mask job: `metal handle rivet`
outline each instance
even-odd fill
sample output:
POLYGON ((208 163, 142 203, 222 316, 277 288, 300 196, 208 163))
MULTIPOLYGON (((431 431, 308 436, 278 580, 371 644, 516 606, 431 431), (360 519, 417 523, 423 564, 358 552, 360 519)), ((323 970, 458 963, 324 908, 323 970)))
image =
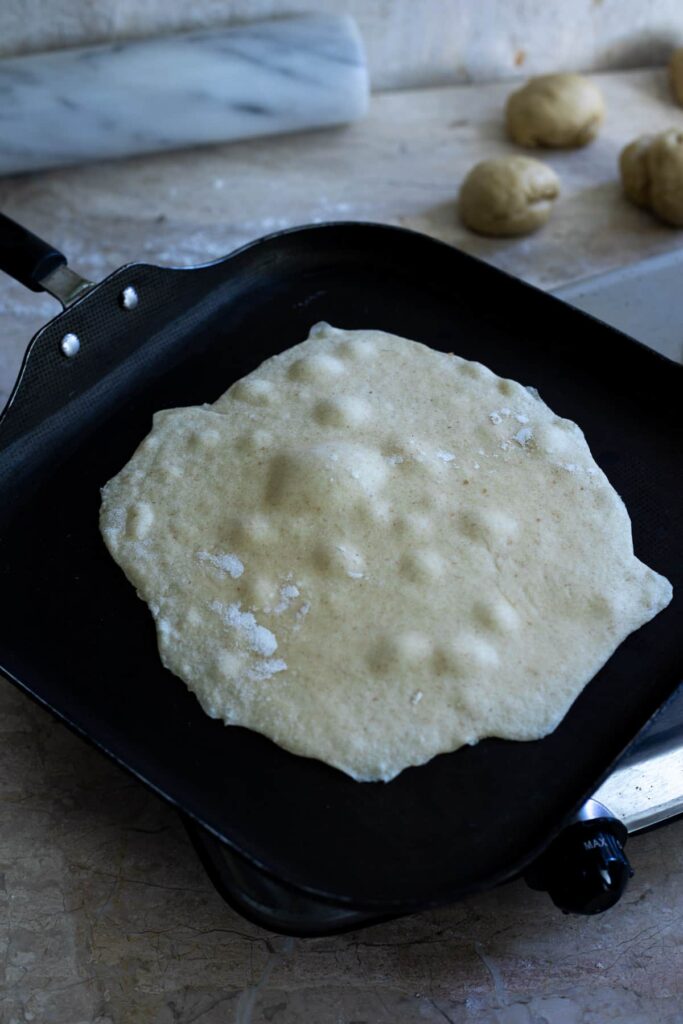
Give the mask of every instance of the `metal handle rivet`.
POLYGON ((136 289, 132 286, 126 286, 121 293, 119 299, 121 307, 126 310, 131 310, 137 307, 139 299, 136 289))
POLYGON ((72 358, 77 355, 80 349, 80 341, 77 335, 73 333, 68 333, 61 339, 60 348, 64 356, 68 358, 72 358))

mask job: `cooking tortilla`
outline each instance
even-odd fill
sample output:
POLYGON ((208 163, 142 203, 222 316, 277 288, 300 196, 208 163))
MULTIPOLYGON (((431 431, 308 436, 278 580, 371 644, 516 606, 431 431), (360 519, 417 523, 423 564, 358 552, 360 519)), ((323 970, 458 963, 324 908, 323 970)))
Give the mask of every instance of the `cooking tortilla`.
POLYGON ((656 615, 671 600, 671 585, 634 556, 627 508, 593 458, 579 426, 554 414, 533 389, 500 377, 484 366, 378 330, 343 330, 321 323, 306 341, 268 360, 210 405, 162 411, 128 464, 102 489, 101 528, 106 545, 154 616, 161 662, 190 688, 208 716, 258 731, 295 754, 319 759, 360 781, 389 780, 408 767, 492 735, 516 741, 539 739, 555 729, 575 699, 626 636, 656 615))

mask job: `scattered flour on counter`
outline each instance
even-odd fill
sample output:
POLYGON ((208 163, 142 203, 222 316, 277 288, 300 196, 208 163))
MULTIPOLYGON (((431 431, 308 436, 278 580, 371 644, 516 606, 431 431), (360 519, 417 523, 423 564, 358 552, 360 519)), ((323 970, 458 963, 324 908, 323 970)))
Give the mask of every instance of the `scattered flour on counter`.
POLYGON ((227 574, 234 578, 239 578, 244 573, 244 565, 236 555, 229 553, 214 555, 207 551, 203 550, 197 553, 197 558, 201 561, 209 564, 223 574, 227 574))
POLYGON ((110 530, 119 531, 123 530, 125 526, 127 514, 125 509, 118 507, 113 509, 110 514, 109 527, 110 530))
POLYGON ((527 445, 533 439, 533 433, 530 427, 526 427, 521 429, 514 435, 513 440, 523 447, 527 445))
POLYGON ((256 663, 248 670, 247 675, 250 680, 257 681, 263 681, 270 678, 275 674, 287 670, 287 663, 281 659, 265 659, 256 663))
POLYGON ((514 417, 520 424, 529 424, 529 417, 524 414, 515 414, 514 417))
POLYGON ((156 623, 158 631, 165 640, 173 639, 178 636, 177 630, 173 628, 168 620, 163 618, 159 618, 156 623))
POLYGON ((280 600, 273 610, 275 614, 281 614, 288 609, 293 599, 299 596, 300 592, 297 586, 293 584, 287 584, 280 587, 280 600))
POLYGON ((446 463, 450 462, 455 460, 455 455, 450 452, 442 450, 436 450, 436 457, 446 463))
POLYGON ((225 624, 234 629, 242 640, 255 652, 266 657, 272 655, 277 648, 277 641, 273 633, 265 627, 259 625, 251 612, 242 612, 240 603, 226 605, 217 601, 213 601, 210 608, 219 615, 225 624))
POLYGON ((141 561, 150 559, 151 553, 148 543, 143 541, 136 541, 132 543, 132 548, 137 559, 141 561))
POLYGON ((498 412, 493 411, 489 413, 489 418, 492 424, 497 425, 502 422, 502 418, 498 412))

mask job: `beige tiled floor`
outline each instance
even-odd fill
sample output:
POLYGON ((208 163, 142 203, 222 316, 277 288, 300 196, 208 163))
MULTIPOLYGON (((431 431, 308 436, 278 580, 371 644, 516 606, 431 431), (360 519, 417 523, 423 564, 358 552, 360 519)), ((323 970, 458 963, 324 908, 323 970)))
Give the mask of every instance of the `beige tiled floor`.
POLYGON ((682 1024, 683 1010, 683 822, 631 840, 629 851, 638 873, 618 907, 598 918, 565 918, 542 896, 520 882, 454 906, 338 937, 310 940, 288 939, 263 932, 238 917, 216 895, 197 860, 174 812, 4 682, 0 684, 0 941, 6 979, 0 987, 0 1019, 5 1024, 28 1021, 44 1024, 249 1024, 417 1024, 608 1024, 682 1024))

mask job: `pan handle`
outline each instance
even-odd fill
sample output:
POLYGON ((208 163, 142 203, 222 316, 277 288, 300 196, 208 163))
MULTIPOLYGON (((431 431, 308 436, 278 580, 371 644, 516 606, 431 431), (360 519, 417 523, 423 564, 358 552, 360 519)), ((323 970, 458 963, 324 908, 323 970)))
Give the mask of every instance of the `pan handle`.
POLYGON ((62 253, 4 214, 0 213, 0 269, 34 292, 47 291, 59 300, 64 307, 71 305, 82 293, 92 287, 92 283, 84 279, 68 268, 66 258, 62 253))
POLYGON ((43 291, 42 280, 60 266, 67 265, 66 257, 56 249, 5 215, 0 212, 0 269, 7 273, 20 283, 35 292, 43 291))

